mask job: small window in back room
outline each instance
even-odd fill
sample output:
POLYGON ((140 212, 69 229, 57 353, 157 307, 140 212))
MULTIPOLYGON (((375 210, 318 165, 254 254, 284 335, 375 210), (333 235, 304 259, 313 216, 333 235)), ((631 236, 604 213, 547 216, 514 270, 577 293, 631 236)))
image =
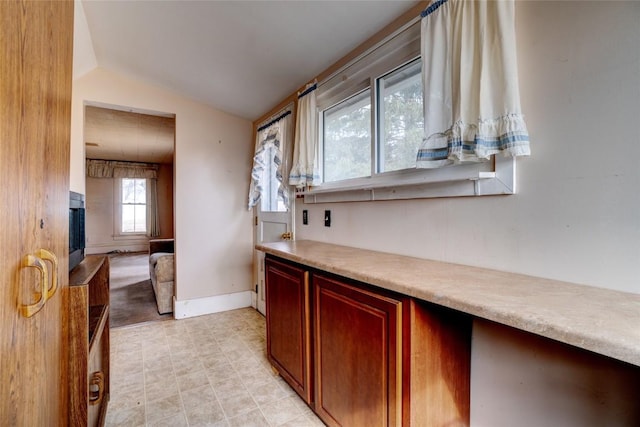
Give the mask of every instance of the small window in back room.
POLYGON ((133 179, 123 178, 121 181, 121 233, 146 233, 146 179, 133 179))

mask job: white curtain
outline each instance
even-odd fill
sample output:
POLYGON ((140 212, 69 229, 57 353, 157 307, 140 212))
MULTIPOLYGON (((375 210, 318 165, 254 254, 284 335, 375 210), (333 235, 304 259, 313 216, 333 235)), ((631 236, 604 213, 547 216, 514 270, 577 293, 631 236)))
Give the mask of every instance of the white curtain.
POLYGON ((296 118, 295 137, 292 167, 289 176, 289 184, 301 188, 320 184, 320 178, 318 170, 317 118, 316 95, 315 90, 317 86, 315 82, 307 85, 304 91, 299 94, 296 118))
POLYGON ((290 110, 269 123, 259 128, 256 137, 256 141, 248 200, 248 208, 250 209, 256 205, 265 194, 266 187, 271 185, 271 177, 268 172, 270 165, 275 166, 275 176, 277 183, 277 198, 283 202, 284 206, 288 209, 289 205, 289 191, 283 179, 288 163, 285 155, 290 139, 291 114, 290 110))
POLYGON ((158 179, 147 179, 147 190, 146 211, 147 231, 146 235, 149 237, 156 237, 160 236, 160 226, 158 212, 157 180, 158 179))
POLYGON ((425 117, 425 138, 417 156, 417 167, 433 168, 455 163, 489 159, 491 155, 501 152, 509 156, 530 155, 529 137, 520 106, 516 56, 513 0, 488 1, 484 0, 438 0, 422 13, 421 33, 421 50, 423 66, 424 113, 425 117))

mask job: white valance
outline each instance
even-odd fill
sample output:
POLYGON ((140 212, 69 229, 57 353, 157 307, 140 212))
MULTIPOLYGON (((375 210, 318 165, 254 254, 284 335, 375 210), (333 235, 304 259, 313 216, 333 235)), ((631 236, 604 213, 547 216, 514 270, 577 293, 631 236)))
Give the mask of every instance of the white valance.
POLYGON ((517 67, 513 0, 490 1, 484 0, 440 0, 435 2, 422 14, 421 33, 421 52, 423 64, 423 77, 425 128, 425 138, 417 156, 417 167, 432 168, 454 163, 485 160, 500 152, 512 156, 530 155, 528 133, 520 107, 517 67))
POLYGON ((320 184, 320 176, 318 170, 318 141, 317 128, 316 83, 310 83, 298 96, 293 158, 292 167, 289 174, 289 184, 298 187, 312 186, 320 184))
POLYGON ((86 159, 86 176, 93 178, 118 178, 141 179, 157 179, 157 172, 160 165, 148 163, 130 162, 90 159, 86 159))

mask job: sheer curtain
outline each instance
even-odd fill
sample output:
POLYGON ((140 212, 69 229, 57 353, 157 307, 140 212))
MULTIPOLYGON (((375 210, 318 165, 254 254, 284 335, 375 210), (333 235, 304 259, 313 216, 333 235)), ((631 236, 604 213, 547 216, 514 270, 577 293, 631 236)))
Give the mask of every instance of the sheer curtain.
POLYGON ((285 176, 288 165, 286 153, 290 144, 291 111, 287 111, 265 125, 258 128, 256 136, 256 141, 248 200, 248 210, 253 207, 264 197, 271 195, 272 178, 271 171, 275 169, 275 184, 277 188, 275 192, 275 197, 282 202, 288 211, 289 205, 289 191, 283 177, 285 176))
POLYGON ((317 118, 316 95, 315 91, 317 87, 316 83, 312 83, 307 85, 304 91, 298 95, 298 102, 296 118, 295 137, 292 167, 289 176, 289 184, 298 187, 312 186, 320 184, 320 176, 318 171, 317 118))
POLYGON ((517 67, 513 0, 490 1, 440 0, 435 2, 422 13, 421 32, 421 50, 423 66, 424 113, 425 117, 425 138, 417 156, 417 167, 434 168, 454 163, 485 160, 500 152, 510 156, 530 155, 528 133, 520 107, 517 67))

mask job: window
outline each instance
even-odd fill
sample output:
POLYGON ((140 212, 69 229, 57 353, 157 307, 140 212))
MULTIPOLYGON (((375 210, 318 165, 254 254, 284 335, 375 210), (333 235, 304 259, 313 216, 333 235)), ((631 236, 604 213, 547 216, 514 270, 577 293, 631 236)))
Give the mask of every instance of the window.
POLYGON ((370 90, 368 89, 324 111, 323 121, 324 132, 324 182, 330 182, 353 178, 369 176, 371 172, 371 113, 370 90))
POLYGON ((515 161, 513 157, 493 156, 490 161, 465 163, 434 169, 416 168, 416 158, 423 139, 424 125, 422 75, 422 62, 420 58, 420 20, 408 24, 319 83, 316 93, 319 127, 320 167, 323 183, 302 192, 305 203, 316 203, 489 195, 515 193, 515 161))
POLYGON ((120 191, 121 195, 121 213, 120 230, 122 234, 133 234, 146 233, 146 188, 147 186, 146 179, 135 179, 123 178, 121 181, 120 191))
POLYGON ((261 212, 287 212, 288 209, 281 194, 279 194, 280 182, 277 178, 278 166, 274 160, 276 153, 276 147, 272 145, 266 147, 263 154, 264 168, 262 172, 263 176, 260 182, 263 188, 260 200, 261 212))
POLYGON ((407 169, 415 169, 416 156, 422 140, 423 128, 421 61, 417 59, 375 80, 377 117, 371 107, 371 89, 368 88, 323 111, 323 182, 332 182, 356 178, 368 177, 386 172, 407 169), (377 146, 372 149, 374 141, 371 137, 372 122, 376 133, 377 146))
POLYGON ((378 158, 377 173, 415 168, 417 154, 422 142, 424 121, 423 108, 423 94, 421 76, 421 60, 416 60, 382 77, 377 80, 378 100, 378 158))

